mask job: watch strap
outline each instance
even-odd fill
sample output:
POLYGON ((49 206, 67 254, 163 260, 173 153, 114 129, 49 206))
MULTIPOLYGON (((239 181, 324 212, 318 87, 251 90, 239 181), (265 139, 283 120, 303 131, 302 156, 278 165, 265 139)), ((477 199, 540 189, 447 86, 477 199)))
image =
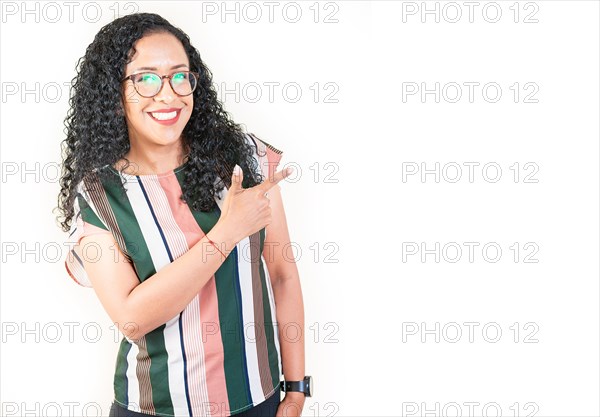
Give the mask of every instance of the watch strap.
POLYGON ((311 391, 311 387, 309 387, 310 381, 310 377, 306 376, 304 380, 298 381, 282 381, 281 390, 285 392, 303 392, 306 396, 310 396, 311 391))

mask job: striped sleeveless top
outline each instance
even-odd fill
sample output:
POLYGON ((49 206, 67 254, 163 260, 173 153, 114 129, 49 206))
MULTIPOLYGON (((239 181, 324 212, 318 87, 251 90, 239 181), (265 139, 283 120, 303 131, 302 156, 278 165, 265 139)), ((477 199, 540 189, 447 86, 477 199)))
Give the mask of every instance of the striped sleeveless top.
MULTIPOLYGON (((180 313, 138 340, 131 340, 124 336, 120 342, 114 372, 114 400, 129 410, 159 416, 228 416, 242 412, 264 401, 272 395, 279 395, 282 366, 275 303, 269 275, 262 254, 266 232, 264 228, 240 242, 193 300, 180 313)), ((97 176, 80 184, 75 202, 75 212, 68 240, 70 250, 65 262, 68 275, 81 286, 92 287, 82 262, 74 248, 84 236, 99 233, 111 233, 123 253, 129 256, 140 283, 183 254, 211 230, 218 220, 227 187, 216 200, 219 209, 212 212, 193 211, 179 199, 186 163, 168 173, 152 175, 122 175, 127 179, 125 199, 117 184, 106 184, 97 176)), ((282 151, 248 133, 247 138, 254 148, 254 155, 265 178, 274 173, 282 155, 282 151)), ((120 175, 113 167, 107 166, 116 175, 120 175)))

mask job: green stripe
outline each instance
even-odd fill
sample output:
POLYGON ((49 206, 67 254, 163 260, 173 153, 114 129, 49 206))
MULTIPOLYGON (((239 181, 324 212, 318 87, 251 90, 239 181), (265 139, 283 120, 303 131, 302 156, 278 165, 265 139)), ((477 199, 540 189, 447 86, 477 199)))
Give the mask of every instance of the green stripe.
MULTIPOLYGON (((271 307, 270 307, 268 290, 266 284, 266 275, 264 269, 262 258, 260 258, 259 269, 263 295, 264 323, 268 354, 269 364, 273 386, 275 387, 280 381, 279 361, 274 338, 276 329, 273 322, 271 314, 271 307)), ((264 248, 265 232, 265 228, 260 230, 260 252, 262 255, 264 248)))
POLYGON ((116 401, 124 404, 128 404, 128 382, 126 376, 127 368, 128 366, 126 358, 131 348, 131 345, 124 337, 121 341, 116 361, 116 369, 114 377, 114 392, 116 401))
MULTIPOLYGON (((204 212, 196 210, 192 210, 191 204, 189 208, 198 225, 204 233, 208 233, 214 226, 218 221, 220 217, 220 211, 218 206, 211 212, 204 212)), ((180 185, 181 189, 183 189, 183 183, 184 175, 183 170, 176 173, 176 177, 180 185)))
POLYGON ((174 415, 174 410, 170 395, 168 371, 168 356, 165 345, 164 336, 165 323, 154 330, 145 335, 147 351, 151 359, 150 368, 150 376, 152 392, 152 400, 157 413, 163 413, 169 415, 174 415))
POLYGON ((248 403, 250 396, 246 386, 247 375, 243 355, 244 338, 240 326, 240 317, 242 313, 241 301, 235 289, 235 282, 238 278, 237 263, 238 250, 235 248, 215 273, 215 280, 218 303, 220 329, 224 353, 224 369, 230 409, 236 409, 248 403))

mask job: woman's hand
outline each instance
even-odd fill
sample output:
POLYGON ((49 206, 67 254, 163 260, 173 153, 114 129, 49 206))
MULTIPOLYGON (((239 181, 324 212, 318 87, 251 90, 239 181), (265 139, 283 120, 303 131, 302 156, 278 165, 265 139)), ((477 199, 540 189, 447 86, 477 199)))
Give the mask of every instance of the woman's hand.
POLYGON ((226 227, 237 242, 267 226, 272 221, 271 216, 271 209, 269 205, 269 199, 265 194, 274 186, 284 178, 291 174, 291 168, 279 171, 262 183, 247 189, 242 188, 243 174, 241 167, 236 165, 233 172, 231 186, 223 203, 221 211, 221 215, 218 222, 221 226, 226 227))

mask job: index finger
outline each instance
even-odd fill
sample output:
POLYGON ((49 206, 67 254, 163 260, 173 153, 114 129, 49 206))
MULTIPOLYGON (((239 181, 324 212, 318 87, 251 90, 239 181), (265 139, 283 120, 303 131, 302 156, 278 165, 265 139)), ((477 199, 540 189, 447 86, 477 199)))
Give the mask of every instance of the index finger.
POLYGON ((262 183, 256 186, 256 188, 260 188, 261 192, 266 192, 284 178, 290 175, 292 171, 291 166, 285 169, 277 172, 272 176, 268 178, 262 183))

